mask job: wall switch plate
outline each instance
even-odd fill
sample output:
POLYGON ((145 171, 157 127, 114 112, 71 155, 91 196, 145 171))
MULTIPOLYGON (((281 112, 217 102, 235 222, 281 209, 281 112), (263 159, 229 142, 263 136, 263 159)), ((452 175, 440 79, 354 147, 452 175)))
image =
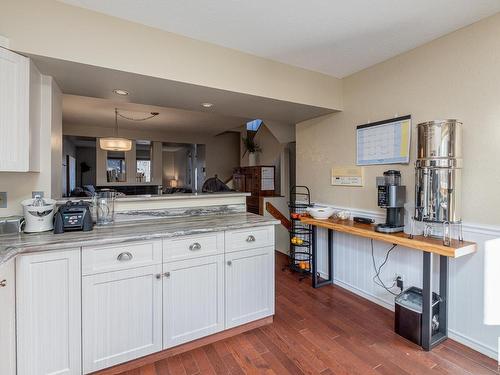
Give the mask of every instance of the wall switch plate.
POLYGON ((0 192, 0 208, 7 208, 7 192, 0 192))
POLYGON ((355 166, 342 166, 338 167, 333 167, 331 171, 331 185, 336 186, 351 186, 362 187, 364 184, 363 180, 364 172, 363 167, 355 166))
POLYGON ((44 192, 42 191, 33 191, 32 194, 32 198, 35 198, 36 195, 38 195, 42 198, 44 198, 44 192))

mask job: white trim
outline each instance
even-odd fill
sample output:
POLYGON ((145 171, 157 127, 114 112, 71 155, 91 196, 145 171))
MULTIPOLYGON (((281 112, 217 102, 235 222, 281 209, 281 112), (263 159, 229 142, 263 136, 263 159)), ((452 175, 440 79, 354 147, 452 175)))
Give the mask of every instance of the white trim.
MULTIPOLYGON (((496 226, 484 224, 473 223, 469 223, 465 222, 467 223, 463 223, 463 231, 471 233, 491 236, 496 237, 500 237, 500 226, 496 226)), ((347 210, 351 212, 352 216, 361 216, 371 218, 377 221, 383 221, 385 218, 384 214, 376 211, 367 210, 355 208, 343 207, 319 202, 314 205, 329 207, 333 208, 337 210, 347 210)))
POLYGON ((392 305, 386 301, 370 293, 368 293, 354 286, 344 282, 338 279, 334 278, 334 285, 338 286, 349 291, 370 301, 391 311, 394 311, 394 305, 392 305))
MULTIPOLYGON (((470 338, 454 330, 448 329, 448 336, 449 338, 456 341, 493 359, 497 359, 499 354, 496 349, 483 344, 476 340, 470 338)), ((334 284, 337 286, 347 290, 374 303, 391 311, 395 311, 394 305, 389 304, 388 302, 370 293, 368 293, 356 287, 342 281, 338 279, 334 279, 334 284)), ((321 277, 327 278, 327 275, 320 272, 321 277)))
MULTIPOLYGON (((486 344, 457 331, 456 329, 449 329, 449 337, 454 340, 483 354, 494 359, 499 359, 499 349, 486 344)), ((471 237, 476 236, 480 236, 478 242, 482 243, 485 240, 500 237, 500 226, 487 225, 474 223, 463 223, 463 229, 466 239, 470 235, 471 237)), ((389 310, 394 311, 394 305, 378 296, 334 277, 334 284, 389 310)), ((327 204, 317 203, 317 205, 330 207, 341 210, 349 210, 355 216, 362 216, 372 218, 377 221, 385 219, 383 213, 368 210, 354 209, 327 204)), ((328 276, 325 272, 319 271, 321 277, 325 278, 328 276)))
POLYGON ((466 336, 454 330, 450 329, 448 331, 448 336, 449 338, 458 342, 491 358, 496 359, 498 358, 498 351, 494 348, 492 348, 466 336))
POLYGON ((10 40, 8 38, 1 35, 0 36, 0 47, 2 47, 8 49, 10 48, 10 40))

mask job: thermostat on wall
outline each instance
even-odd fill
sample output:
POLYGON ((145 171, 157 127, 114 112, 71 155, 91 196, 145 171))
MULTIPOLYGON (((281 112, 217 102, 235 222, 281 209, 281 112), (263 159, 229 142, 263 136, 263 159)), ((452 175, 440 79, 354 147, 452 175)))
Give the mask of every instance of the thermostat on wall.
POLYGON ((331 184, 335 186, 363 186, 363 168, 356 166, 348 166, 346 167, 336 167, 332 168, 331 179, 331 184))

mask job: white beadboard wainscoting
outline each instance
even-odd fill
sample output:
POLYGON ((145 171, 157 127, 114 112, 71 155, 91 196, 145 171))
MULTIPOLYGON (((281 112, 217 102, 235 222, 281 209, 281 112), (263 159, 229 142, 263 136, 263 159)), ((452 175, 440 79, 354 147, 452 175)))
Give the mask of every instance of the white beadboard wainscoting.
MULTIPOLYGON (((500 335, 500 326, 488 326, 483 324, 484 268, 484 245, 486 241, 500 237, 500 227, 464 224, 463 228, 464 240, 478 242, 478 253, 450 260, 449 267, 449 337, 486 355, 496 359, 498 354, 498 342, 500 335)), ((333 264, 335 284, 389 309, 394 311, 394 296, 373 282, 374 271, 372 262, 370 240, 365 238, 334 232, 333 237, 333 264)), ((396 275, 403 276, 405 288, 412 286, 422 287, 422 252, 398 246, 391 252, 389 260, 382 270, 381 277, 386 285, 391 286, 396 275)), ((323 276, 327 275, 327 230, 318 228, 318 270, 323 276)), ((381 264, 391 244, 374 241, 374 253, 377 266, 381 264)), ((370 217, 379 222, 384 219, 379 213, 371 211, 350 210, 354 216, 370 217)), ((437 257, 434 281, 436 289, 438 282, 437 275, 439 264, 437 257)), ((341 210, 347 208, 333 207, 341 210)))

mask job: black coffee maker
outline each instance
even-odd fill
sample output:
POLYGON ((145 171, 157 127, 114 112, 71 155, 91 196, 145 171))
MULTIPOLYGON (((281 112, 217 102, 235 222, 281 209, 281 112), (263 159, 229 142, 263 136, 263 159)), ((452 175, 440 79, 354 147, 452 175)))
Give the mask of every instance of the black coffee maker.
POLYGON ((389 170, 383 173, 383 177, 377 177, 378 202, 378 206, 386 209, 386 220, 384 224, 378 224, 375 229, 379 232, 386 233, 394 233, 404 231, 404 206, 406 198, 406 187, 401 185, 401 175, 400 171, 394 170, 389 170))

